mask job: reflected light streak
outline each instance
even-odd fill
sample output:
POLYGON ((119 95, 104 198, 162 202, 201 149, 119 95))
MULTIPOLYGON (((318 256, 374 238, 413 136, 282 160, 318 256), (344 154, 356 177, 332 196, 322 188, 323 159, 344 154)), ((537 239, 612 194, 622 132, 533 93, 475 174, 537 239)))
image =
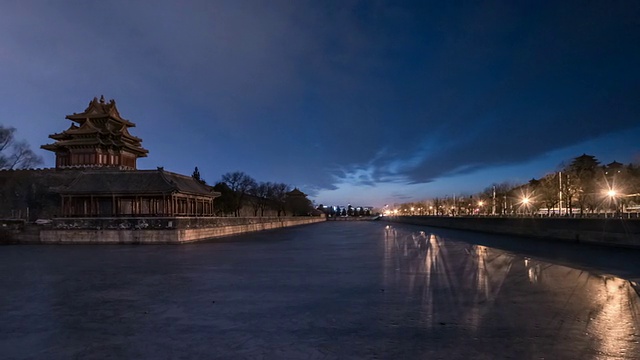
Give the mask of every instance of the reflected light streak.
POLYGON ((600 339, 600 352, 607 357, 617 357, 631 355, 626 352, 633 343, 638 344, 639 338, 637 337, 638 329, 634 326, 638 324, 640 312, 640 306, 638 295, 635 290, 628 281, 619 278, 611 277, 604 277, 603 281, 605 285, 598 288, 598 301, 601 302, 600 310, 592 315, 587 329, 588 333, 593 333, 596 337, 600 339))
POLYGON ((439 328, 450 321, 457 321, 457 326, 479 336, 488 331, 495 331, 496 321, 520 324, 523 336, 536 336, 541 333, 558 340, 549 345, 556 349, 563 349, 563 338, 572 338, 575 343, 586 347, 589 354, 596 353, 603 358, 632 358, 630 351, 640 350, 640 297, 630 282, 619 278, 590 274, 586 271, 522 257, 501 250, 480 245, 471 245, 438 237, 434 234, 404 231, 400 228, 385 227, 384 286, 394 288, 404 305, 391 308, 384 307, 384 312, 393 312, 393 320, 399 316, 411 319, 417 316, 426 328, 439 328), (525 310, 525 306, 533 306, 531 313, 543 316, 530 319, 496 319, 496 315, 510 316, 511 311, 525 310), (544 316, 550 312, 544 308, 553 309, 553 314, 544 316), (521 297, 509 297, 519 293, 521 297))

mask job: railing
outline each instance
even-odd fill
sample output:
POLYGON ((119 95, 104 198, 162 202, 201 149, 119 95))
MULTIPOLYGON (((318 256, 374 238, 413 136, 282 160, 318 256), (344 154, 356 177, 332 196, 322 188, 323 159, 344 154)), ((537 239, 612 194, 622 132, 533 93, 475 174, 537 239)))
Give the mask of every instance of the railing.
POLYGON ((400 216, 431 217, 452 217, 489 218, 573 218, 608 219, 640 219, 640 213, 636 212, 623 212, 617 213, 611 212, 613 213, 585 213, 581 214, 577 213, 569 214, 548 214, 498 214, 494 215, 490 214, 463 214, 447 215, 449 214, 441 215, 412 215, 408 214, 384 215, 389 217, 400 216))

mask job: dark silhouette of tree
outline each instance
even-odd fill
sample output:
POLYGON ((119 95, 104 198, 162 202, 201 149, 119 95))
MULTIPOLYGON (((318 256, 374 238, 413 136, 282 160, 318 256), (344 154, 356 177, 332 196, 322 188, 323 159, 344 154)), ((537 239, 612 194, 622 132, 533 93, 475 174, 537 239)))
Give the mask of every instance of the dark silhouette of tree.
POLYGON ((0 170, 21 169, 32 168, 43 163, 42 158, 34 153, 26 142, 27 141, 17 141, 15 138, 16 129, 12 127, 5 127, 0 124, 0 170))
POLYGON ((268 182, 262 182, 249 189, 250 201, 254 212, 254 216, 264 216, 264 212, 268 207, 271 201, 269 198, 272 184, 268 182))
POLYGON ((550 215, 552 209, 558 205, 559 201, 559 192, 560 192, 558 175, 557 173, 553 173, 545 176, 540 180, 540 184, 537 189, 537 200, 541 202, 541 206, 547 209, 547 215, 550 215))
POLYGON ((433 199, 433 207, 434 215, 443 215, 441 212, 442 204, 442 200, 439 198, 437 197, 433 199))
POLYGON ((230 190, 234 192, 234 197, 233 201, 234 213, 236 217, 240 216, 240 211, 243 206, 243 202, 250 189, 256 186, 256 181, 251 177, 244 172, 236 171, 237 172, 232 172, 222 175, 222 181, 228 186, 230 190))
POLYGON ((488 213, 492 213, 495 206, 495 214, 500 214, 507 215, 511 210, 509 200, 513 195, 512 190, 517 187, 509 182, 503 182, 501 183, 495 183, 484 189, 482 193, 476 196, 480 198, 486 198, 488 202, 486 205, 488 213))
POLYGON ((198 167, 196 166, 193 173, 192 172, 192 176, 194 179, 202 184, 206 184, 206 182, 203 178, 202 180, 198 167))
POLYGON ((281 183, 268 183, 268 199, 271 200, 272 205, 277 212, 277 216, 286 216, 286 195, 290 188, 287 184, 281 183))
POLYGON ((215 211, 218 216, 221 216, 235 213, 235 207, 236 197, 235 193, 231 190, 227 184, 223 182, 219 182, 214 186, 214 190, 220 193, 221 195, 214 199, 214 203, 215 211))
POLYGON ((585 209, 594 210, 597 204, 599 186, 598 179, 602 179, 602 170, 599 166, 599 161, 592 155, 583 154, 581 156, 574 158, 570 164, 565 170, 570 180, 569 184, 573 191, 573 195, 580 210, 580 215, 583 216, 585 209))

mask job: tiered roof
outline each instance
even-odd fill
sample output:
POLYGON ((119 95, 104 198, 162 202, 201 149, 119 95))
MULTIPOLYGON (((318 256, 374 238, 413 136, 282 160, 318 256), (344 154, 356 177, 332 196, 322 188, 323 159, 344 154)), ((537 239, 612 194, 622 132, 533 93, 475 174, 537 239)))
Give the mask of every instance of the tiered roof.
POLYGON ((146 157, 149 151, 141 147, 141 139, 129 133, 128 128, 135 127, 134 123, 121 117, 116 106, 115 100, 111 100, 107 103, 102 95, 99 101, 95 96, 83 113, 69 114, 65 117, 73 122, 69 128, 63 132, 50 135, 50 139, 57 140, 52 144, 41 145, 41 148, 56 152, 62 152, 67 151, 71 148, 84 147, 93 147, 116 150, 125 150, 139 157, 146 157))
POLYGON ((83 172, 72 182, 67 186, 57 188, 56 191, 65 195, 128 195, 163 194, 180 193, 214 198, 221 195, 210 186, 201 183, 191 177, 171 172, 159 168, 155 170, 136 170, 124 171, 102 170, 88 170, 83 172))

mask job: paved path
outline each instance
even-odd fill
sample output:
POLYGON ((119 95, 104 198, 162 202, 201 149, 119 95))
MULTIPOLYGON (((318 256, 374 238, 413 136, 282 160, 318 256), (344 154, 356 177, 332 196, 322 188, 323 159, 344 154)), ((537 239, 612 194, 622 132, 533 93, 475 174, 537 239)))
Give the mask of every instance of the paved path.
MULTIPOLYGON (((631 282, 605 273, 611 272, 634 279, 640 273, 633 254, 595 250, 612 261, 584 271, 587 261, 565 256, 567 247, 544 244, 531 247, 537 251, 513 250, 506 251, 485 245, 494 241, 503 248, 514 239, 378 222, 334 222, 239 236, 210 243, 174 246, 0 246, 0 359, 241 359, 543 359, 635 359, 640 357, 640 302, 631 282)), ((568 251, 580 252, 575 246, 568 251)))

